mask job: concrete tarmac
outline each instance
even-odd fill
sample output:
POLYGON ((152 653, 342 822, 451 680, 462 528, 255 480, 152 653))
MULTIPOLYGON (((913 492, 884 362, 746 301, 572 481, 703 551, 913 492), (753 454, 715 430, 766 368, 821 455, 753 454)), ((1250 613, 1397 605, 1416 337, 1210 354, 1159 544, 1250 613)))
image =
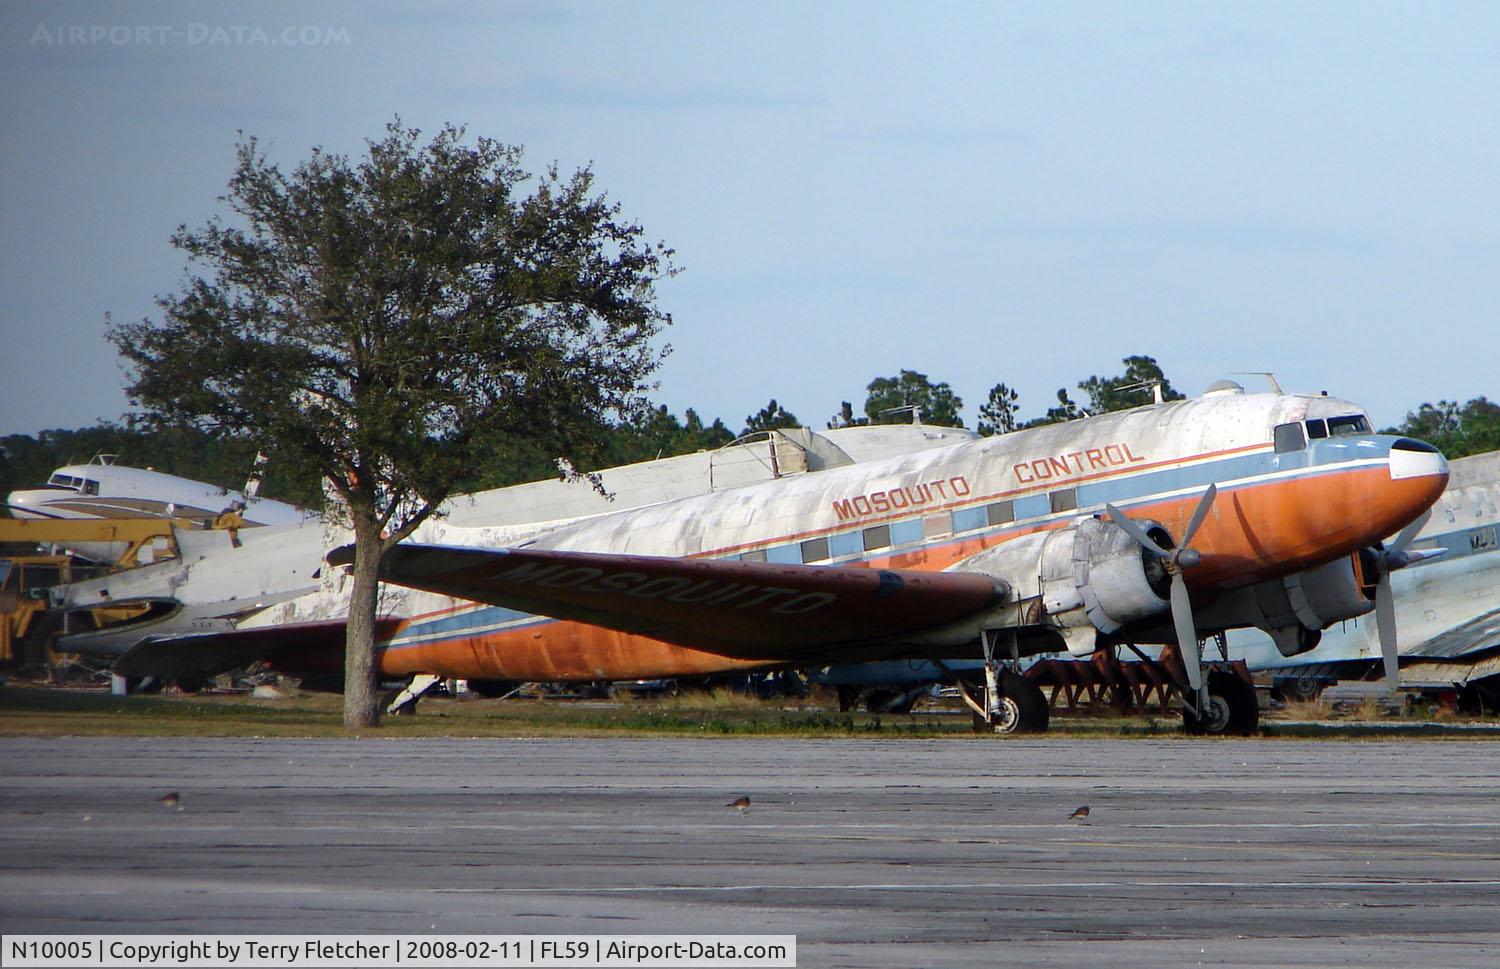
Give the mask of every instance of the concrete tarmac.
POLYGON ((1497 741, 1091 741, 979 738, 932 741, 707 739, 369 740, 0 739, 0 930, 33 933, 795 934, 801 966, 1372 966, 1494 966, 1500 963, 1500 751, 1497 741), (724 805, 744 794, 752 800, 744 815, 724 805), (182 795, 175 809, 155 800, 170 789, 182 795), (1087 820, 1068 820, 1085 803, 1087 820))

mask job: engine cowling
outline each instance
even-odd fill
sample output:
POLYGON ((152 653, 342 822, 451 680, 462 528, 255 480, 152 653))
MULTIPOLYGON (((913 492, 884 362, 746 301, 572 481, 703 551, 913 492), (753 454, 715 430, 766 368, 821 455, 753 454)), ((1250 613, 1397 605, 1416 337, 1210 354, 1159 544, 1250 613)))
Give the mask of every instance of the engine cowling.
MULTIPOLYGON (((1088 517, 1046 536, 1041 555, 1042 598, 1047 612, 1055 622, 1066 627, 1091 626, 1100 633, 1112 633, 1125 624, 1161 614, 1169 608, 1170 579, 1161 559, 1143 548, 1114 523, 1088 517)), ((1158 522, 1142 521, 1142 526, 1163 548, 1172 546, 1172 538, 1158 522)))
POLYGON ((1317 645, 1322 630, 1335 623, 1367 614, 1374 609, 1374 589, 1364 581, 1366 572, 1355 554, 1319 567, 1258 584, 1252 589, 1256 615, 1254 624, 1269 634, 1282 654, 1289 657, 1305 652, 1317 645))

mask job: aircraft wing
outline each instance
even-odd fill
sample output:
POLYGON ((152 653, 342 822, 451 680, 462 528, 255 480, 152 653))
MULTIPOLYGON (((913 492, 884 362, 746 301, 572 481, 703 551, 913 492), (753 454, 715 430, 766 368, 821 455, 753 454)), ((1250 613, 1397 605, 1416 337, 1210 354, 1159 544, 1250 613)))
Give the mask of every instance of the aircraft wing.
MULTIPOLYGON (((120 656, 111 666, 112 673, 129 677, 207 677, 242 667, 282 651, 333 650, 341 657, 346 628, 345 619, 330 620, 190 634, 147 635, 120 656)), ((376 635, 388 634, 396 626, 397 620, 382 617, 376 621, 376 635)))
MULTIPOLYGON (((1002 582, 980 574, 904 571, 524 549, 499 549, 403 544, 386 553, 379 574, 384 581, 544 616, 586 623, 742 659, 800 658, 842 645, 893 639, 950 624, 1005 600, 1010 591, 1002 582)), ((345 546, 328 557, 336 565, 352 562, 353 546, 345 546)))

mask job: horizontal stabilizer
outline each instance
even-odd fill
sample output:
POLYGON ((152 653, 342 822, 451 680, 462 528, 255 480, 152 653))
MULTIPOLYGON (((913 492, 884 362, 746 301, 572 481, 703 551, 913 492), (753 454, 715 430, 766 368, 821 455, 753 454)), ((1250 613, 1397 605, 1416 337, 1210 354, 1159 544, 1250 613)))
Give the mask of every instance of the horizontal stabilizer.
MULTIPOLYGON (((524 549, 498 549, 402 544, 385 553, 379 574, 384 581, 544 616, 577 621, 742 659, 801 657, 828 647, 892 639, 951 624, 1003 601, 1009 592, 1001 582, 981 574, 904 571, 838 566, 814 566, 524 549)), ((352 562, 352 545, 328 556, 335 566, 352 562)))

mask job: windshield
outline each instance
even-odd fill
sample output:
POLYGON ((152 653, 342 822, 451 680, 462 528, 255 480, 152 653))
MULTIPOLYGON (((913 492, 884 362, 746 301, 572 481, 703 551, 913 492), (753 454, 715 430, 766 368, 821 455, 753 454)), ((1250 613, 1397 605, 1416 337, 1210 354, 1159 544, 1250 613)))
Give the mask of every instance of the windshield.
POLYGON ((1372 433, 1368 419, 1362 415, 1350 415, 1330 418, 1327 421, 1329 436, 1344 436, 1363 435, 1372 433))

